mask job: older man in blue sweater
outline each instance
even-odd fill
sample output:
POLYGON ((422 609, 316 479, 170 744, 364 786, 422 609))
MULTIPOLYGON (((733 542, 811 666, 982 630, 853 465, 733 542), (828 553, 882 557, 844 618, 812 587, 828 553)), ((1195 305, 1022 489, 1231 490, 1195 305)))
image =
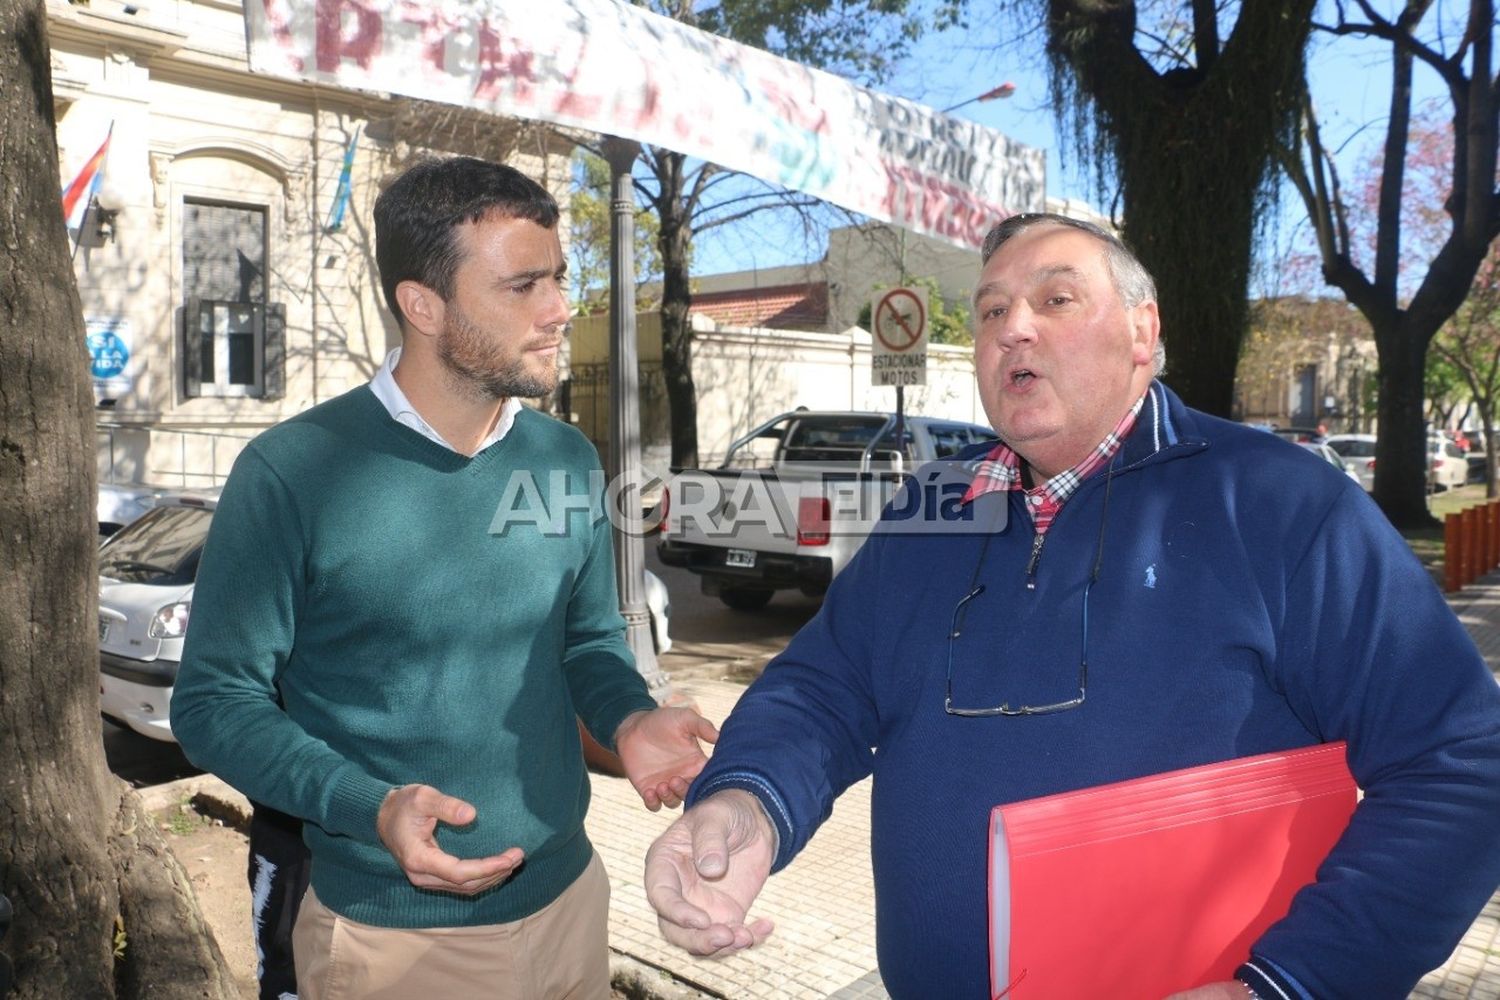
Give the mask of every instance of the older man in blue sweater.
POLYGON ((1355 483, 1272 436, 1188 409, 1160 381, 1159 321, 1152 278, 1113 235, 1066 218, 1013 216, 989 235, 976 301, 976 366, 982 400, 1003 444, 962 457, 979 534, 914 535, 878 530, 832 586, 823 608, 744 695, 689 797, 690 809, 650 849, 646 885, 666 938, 698 954, 725 954, 763 941, 772 925, 748 914, 760 886, 803 848, 845 787, 873 773, 872 833, 880 970, 894 998, 989 996, 986 887, 988 815, 993 805, 1243 756, 1342 740, 1364 797, 1335 849, 1283 918, 1252 943, 1233 979, 1181 994, 1194 1000, 1404 997, 1422 973, 1442 962, 1500 880, 1500 694, 1489 670, 1411 552, 1355 483))

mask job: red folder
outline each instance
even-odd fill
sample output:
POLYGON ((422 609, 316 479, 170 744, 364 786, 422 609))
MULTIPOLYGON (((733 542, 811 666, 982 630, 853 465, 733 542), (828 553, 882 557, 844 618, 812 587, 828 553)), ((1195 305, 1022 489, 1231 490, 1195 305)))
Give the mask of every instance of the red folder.
POLYGON ((1019 1000, 1054 1000, 1099 996, 1156 1000, 1178 991, 1226 979, 1248 958, 1250 945, 1289 909, 1294 893, 1314 880, 1317 869, 1344 830, 1356 804, 1356 787, 1345 762, 1345 745, 1341 742, 1238 759, 999 806, 992 810, 990 852, 991 996, 1019 1000))

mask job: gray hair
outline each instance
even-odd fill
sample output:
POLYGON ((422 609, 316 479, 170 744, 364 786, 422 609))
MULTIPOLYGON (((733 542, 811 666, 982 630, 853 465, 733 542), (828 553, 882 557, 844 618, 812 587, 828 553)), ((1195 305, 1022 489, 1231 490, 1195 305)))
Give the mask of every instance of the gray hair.
MULTIPOLYGON (((1115 290, 1127 308, 1133 308, 1145 302, 1158 300, 1154 279, 1136 255, 1114 234, 1096 224, 1055 213, 1039 213, 1021 213, 1010 216, 992 228, 985 238, 981 253, 981 266, 987 265, 995 253, 1009 240, 1037 226, 1048 225, 1070 228, 1084 232, 1104 244, 1106 264, 1115 290)), ((1165 345, 1159 336, 1153 354, 1153 374, 1160 377, 1166 370, 1165 345)))

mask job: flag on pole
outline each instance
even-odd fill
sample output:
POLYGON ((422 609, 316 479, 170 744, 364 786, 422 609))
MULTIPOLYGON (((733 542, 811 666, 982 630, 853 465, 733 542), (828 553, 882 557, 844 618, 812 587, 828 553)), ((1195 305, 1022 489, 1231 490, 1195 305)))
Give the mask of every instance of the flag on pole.
POLYGON ((113 126, 112 122, 107 133, 105 140, 72 181, 62 192, 63 209, 68 229, 77 229, 82 226, 87 209, 102 184, 113 126))
POLYGON ((334 203, 326 229, 327 232, 335 232, 341 228, 345 212, 350 198, 352 169, 361 127, 356 127, 355 133, 351 138, 344 154, 343 163, 335 195, 334 203))

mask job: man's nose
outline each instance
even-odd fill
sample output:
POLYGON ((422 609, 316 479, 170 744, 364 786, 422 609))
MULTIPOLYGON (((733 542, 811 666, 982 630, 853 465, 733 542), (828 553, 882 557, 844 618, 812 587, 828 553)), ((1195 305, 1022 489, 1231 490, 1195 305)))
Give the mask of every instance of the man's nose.
POLYGON ((1003 347, 1011 347, 1028 345, 1035 342, 1037 338, 1034 322, 1034 314, 1024 301, 1018 301, 1009 306, 1001 319, 997 334, 999 342, 1003 347))
POLYGON ((540 325, 545 328, 553 328, 563 326, 572 318, 572 307, 565 290, 561 284, 553 283, 552 288, 553 294, 543 315, 540 325))

